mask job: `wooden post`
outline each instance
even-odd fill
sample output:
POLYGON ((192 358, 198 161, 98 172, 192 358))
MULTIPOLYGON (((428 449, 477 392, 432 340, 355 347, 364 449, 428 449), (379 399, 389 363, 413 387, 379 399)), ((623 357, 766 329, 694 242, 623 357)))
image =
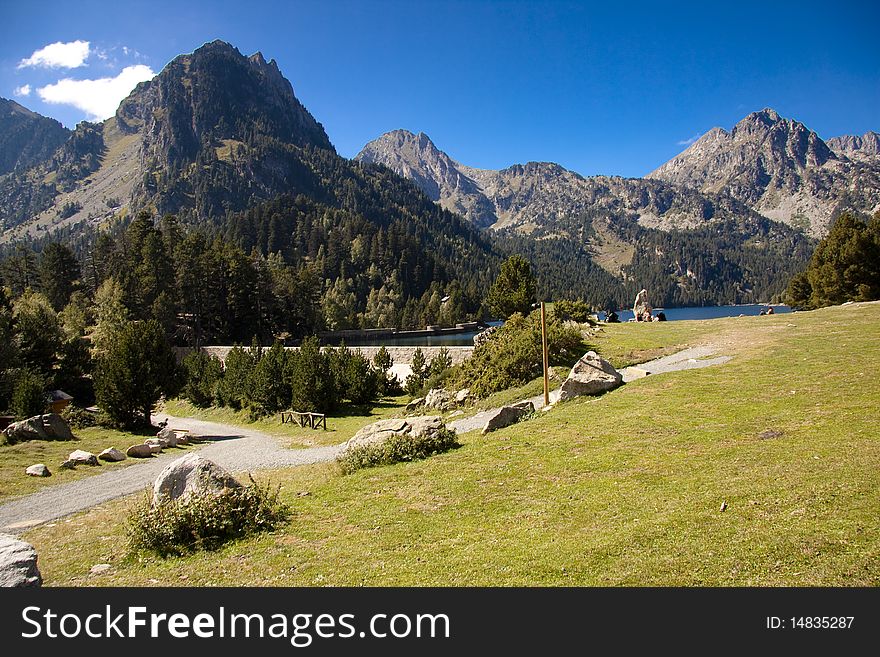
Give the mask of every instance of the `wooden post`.
POLYGON ((542 301, 540 306, 541 312, 542 354, 543 352, 543 379, 544 401, 544 407, 549 406, 549 374, 548 370, 549 366, 549 360, 546 325, 545 303, 542 301))

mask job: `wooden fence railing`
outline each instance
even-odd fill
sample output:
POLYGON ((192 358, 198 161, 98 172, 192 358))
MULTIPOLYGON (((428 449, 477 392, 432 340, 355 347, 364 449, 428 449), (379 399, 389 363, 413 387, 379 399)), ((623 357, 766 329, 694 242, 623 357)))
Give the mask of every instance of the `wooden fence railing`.
POLYGON ((302 427, 308 427, 312 429, 322 428, 327 431, 325 414, 320 413, 288 411, 281 413, 281 424, 292 423, 297 423, 302 427))

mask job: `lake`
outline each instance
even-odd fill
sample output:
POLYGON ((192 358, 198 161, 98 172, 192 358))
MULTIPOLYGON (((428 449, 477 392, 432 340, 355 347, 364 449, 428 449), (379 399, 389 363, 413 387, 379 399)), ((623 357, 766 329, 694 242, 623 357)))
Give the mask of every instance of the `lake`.
MULTIPOLYGON (((747 305, 717 306, 671 308, 662 308, 654 309, 654 316, 661 310, 665 313, 668 321, 697 320, 712 319, 726 317, 735 317, 741 315, 759 315, 760 311, 768 309, 768 305, 751 304, 747 305)), ((381 344, 388 346, 473 346, 473 338, 477 332, 468 332, 451 335, 387 338, 371 342, 370 346, 381 344)), ((621 322, 626 322, 633 317, 632 309, 618 311, 618 315, 621 322)), ((773 305, 774 314, 791 312, 790 307, 782 305, 773 305)), ((349 345, 367 346, 366 344, 350 340, 349 345)), ((490 325, 497 325, 501 322, 489 322, 490 325)), ((604 313, 599 313, 600 319, 604 319, 604 313)))
MULTIPOLYGON (((741 315, 759 315, 762 310, 767 310, 771 305, 747 304, 745 305, 709 306, 699 307, 663 308, 655 308, 652 313, 656 316, 659 311, 663 311, 668 321, 695 320, 713 319, 727 317, 735 317, 741 315)), ((632 309, 618 311, 618 316, 621 322, 625 322, 633 318, 632 309)), ((774 314, 791 312, 791 308, 784 305, 772 305, 774 314)), ((600 319, 604 319, 604 313, 600 313, 600 319)))

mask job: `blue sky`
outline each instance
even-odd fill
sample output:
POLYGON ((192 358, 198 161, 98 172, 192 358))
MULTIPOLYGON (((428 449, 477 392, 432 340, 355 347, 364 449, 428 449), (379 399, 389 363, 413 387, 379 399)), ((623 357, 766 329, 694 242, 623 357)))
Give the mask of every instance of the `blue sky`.
POLYGON ((673 3, 661 2, 353 2, 340 0, 272 2, 124 2, 119 0, 32 3, 0 0, 0 95, 69 125, 104 112, 123 88, 160 69, 174 57, 219 37, 248 55, 256 51, 276 60, 301 101, 323 124, 339 153, 352 158, 367 141, 396 128, 425 132, 452 157, 474 167, 499 168, 532 160, 553 161, 583 174, 644 175, 684 149, 688 141, 716 125, 728 129, 749 112, 770 106, 786 117, 798 119, 825 138, 880 129, 880 2, 799 2, 673 3))

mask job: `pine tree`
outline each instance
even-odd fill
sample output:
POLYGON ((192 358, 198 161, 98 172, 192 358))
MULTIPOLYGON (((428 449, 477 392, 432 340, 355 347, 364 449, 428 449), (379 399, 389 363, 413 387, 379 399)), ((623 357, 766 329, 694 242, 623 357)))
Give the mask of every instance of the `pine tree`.
POLYGON ((43 251, 40 258, 39 269, 40 287, 56 311, 62 310, 69 300, 71 295, 78 286, 81 274, 79 264, 73 251, 67 246, 56 243, 51 243, 43 251))
POLYGON ((176 394, 180 388, 181 376, 174 352, 167 341, 160 325, 155 320, 127 322, 115 333, 114 338, 101 358, 95 373, 95 391, 98 404, 114 425, 126 428, 133 428, 150 425, 150 415, 154 406, 162 396, 170 397, 176 394))
POLYGON ((498 276, 489 291, 486 300, 489 309, 495 316, 504 319, 517 312, 527 316, 536 300, 536 281, 528 261, 520 255, 512 255, 502 265, 498 276))

